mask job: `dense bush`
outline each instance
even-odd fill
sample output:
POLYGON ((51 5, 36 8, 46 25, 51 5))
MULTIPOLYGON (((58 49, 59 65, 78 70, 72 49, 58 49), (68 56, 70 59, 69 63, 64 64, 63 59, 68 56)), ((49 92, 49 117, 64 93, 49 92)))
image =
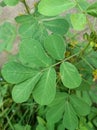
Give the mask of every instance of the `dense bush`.
POLYGON ((97 74, 97 34, 96 29, 97 7, 97 2, 92 4, 88 3, 88 0, 41 0, 37 2, 33 3, 34 5, 33 11, 30 10, 26 1, 24 0, 3 0, 0 4, 2 7, 9 6, 14 6, 20 2, 21 2, 25 5, 26 13, 21 15, 15 18, 16 26, 9 22, 4 21, 0 26, 0 52, 6 51, 9 55, 9 60, 3 65, 1 69, 0 88, 0 130, 97 130, 97 90, 96 86, 97 74), (20 38, 19 49, 16 55, 13 55, 10 53, 14 42, 17 37, 20 38))

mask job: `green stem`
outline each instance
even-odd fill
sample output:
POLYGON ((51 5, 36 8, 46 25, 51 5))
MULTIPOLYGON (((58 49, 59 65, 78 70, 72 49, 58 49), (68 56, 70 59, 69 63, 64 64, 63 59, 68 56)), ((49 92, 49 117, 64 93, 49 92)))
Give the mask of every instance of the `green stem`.
POLYGON ((57 65, 61 64, 61 63, 66 61, 78 55, 79 55, 80 52, 76 53, 72 55, 71 56, 64 59, 48 67, 42 70, 42 72, 45 71, 51 67, 55 67, 57 65))
POLYGON ((30 14, 29 7, 26 2, 27 1, 23 0, 22 2, 24 5, 28 14, 30 14))
POLYGON ((90 45, 90 41, 80 52, 79 57, 82 57, 89 46, 90 45))
POLYGON ((91 30, 92 33, 93 29, 92 25, 87 16, 87 14, 85 14, 87 22, 88 25, 90 30, 91 30))
POLYGON ((6 114, 6 118, 11 129, 12 130, 14 130, 14 128, 8 116, 6 114))
POLYGON ((94 70, 93 66, 83 57, 81 57, 84 62, 93 70, 94 70))

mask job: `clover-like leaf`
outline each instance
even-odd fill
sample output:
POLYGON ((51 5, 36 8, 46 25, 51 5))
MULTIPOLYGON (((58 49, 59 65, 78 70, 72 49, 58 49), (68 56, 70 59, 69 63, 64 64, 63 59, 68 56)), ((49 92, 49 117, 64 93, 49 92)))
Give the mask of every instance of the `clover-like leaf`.
POLYGON ((16 34, 16 30, 14 26, 10 23, 8 22, 6 22, 1 25, 0 26, 0 51, 6 50, 9 51, 12 49, 14 40, 15 40, 16 34))
POLYGON ((19 0, 4 0, 4 2, 6 5, 13 6, 17 4, 18 4, 19 0))
POLYGON ((97 2, 95 2, 89 6, 86 11, 89 15, 96 17, 97 17, 97 2))
POLYGON ((53 19, 55 20, 45 21, 43 23, 47 29, 54 33, 58 34, 63 35, 67 33, 69 28, 69 23, 64 19, 53 19))
POLYGON ((79 87, 79 85, 80 85, 82 80, 80 75, 78 71, 74 65, 68 62, 63 62, 65 63, 62 63, 60 67, 60 71, 61 79, 65 87, 72 89, 75 88, 79 87))
POLYGON ((37 40, 31 39, 25 39, 25 41, 24 39, 20 45, 20 51, 19 53, 20 61, 21 59, 22 63, 27 64, 27 65, 33 67, 31 68, 36 68, 47 67, 52 64, 52 59, 49 57, 48 57, 41 44, 37 40))
POLYGON ((63 12, 72 8, 76 5, 76 2, 71 0, 41 0, 39 4, 38 9, 39 13, 40 13, 47 16, 55 16, 61 14, 63 12))
POLYGON ((71 104, 67 101, 65 104, 65 111, 64 115, 63 122, 64 127, 70 130, 75 130, 78 126, 78 119, 76 115, 76 113, 73 108, 71 104))
POLYGON ((21 82, 34 76, 37 72, 37 71, 32 69, 25 66, 20 63, 14 62, 15 61, 11 61, 5 64, 4 65, 2 68, 1 72, 5 80, 10 83, 16 84, 21 82))
POLYGON ((63 59, 65 56, 66 49, 66 45, 64 40, 61 36, 54 34, 49 36, 48 36, 45 41, 44 43, 44 47, 48 53, 49 54, 54 58, 54 59, 59 60, 63 59))
POLYGON ((70 101, 72 105, 74 108, 74 109, 78 115, 85 116, 89 114, 91 109, 90 105, 83 100, 84 99, 77 97, 79 96, 73 95, 70 96, 70 101), (82 109, 83 108, 85 109, 82 109))
POLYGON ((71 14, 71 22, 73 26, 73 28, 76 30, 80 30, 78 31, 85 29, 85 27, 87 23, 86 17, 85 14, 81 13, 77 13, 75 14, 71 14))
POLYGON ((55 97, 56 91, 56 73, 54 69, 52 68, 50 68, 44 72, 40 80, 35 88, 33 92, 33 96, 36 102, 42 105, 47 105, 51 103, 55 97))
POLYGON ((15 85, 12 91, 12 96, 13 100, 17 103, 21 103, 27 101, 29 97, 32 92, 33 89, 40 78, 41 74, 42 73, 37 72, 37 74, 31 78, 19 84, 15 85))
POLYGON ((61 118, 62 120, 63 114, 63 113, 65 110, 65 102, 68 96, 68 94, 64 93, 57 92, 56 96, 55 97, 55 98, 52 103, 48 105, 47 113, 46 114, 46 118, 49 123, 51 122, 54 123, 58 122, 61 118))
POLYGON ((37 22, 36 19, 33 18, 31 21, 31 17, 33 16, 29 15, 31 16, 22 16, 22 18, 21 19, 17 18, 16 20, 19 22, 22 22, 24 19, 24 22, 20 25, 19 29, 19 33, 22 39, 26 39, 24 38, 29 39, 34 39, 40 41, 38 42, 43 42, 44 40, 48 35, 48 33, 45 27, 37 22), (28 18, 28 23, 27 21, 28 18))

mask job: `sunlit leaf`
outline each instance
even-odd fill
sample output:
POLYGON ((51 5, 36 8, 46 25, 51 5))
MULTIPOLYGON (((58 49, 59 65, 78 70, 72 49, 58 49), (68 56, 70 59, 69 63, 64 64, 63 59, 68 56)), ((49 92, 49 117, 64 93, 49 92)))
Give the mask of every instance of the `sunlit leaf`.
POLYGON ((17 4, 18 4, 19 0, 4 0, 4 2, 6 5, 13 6, 17 4))
POLYGON ((78 31, 85 29, 87 23, 86 16, 84 14, 80 13, 75 13, 77 14, 71 14, 71 22, 73 26, 73 28, 76 30, 80 30, 78 31))
POLYGON ((40 13, 47 16, 53 16, 61 14, 61 13, 74 7, 76 4, 74 1, 70 0, 41 0, 39 4, 38 9, 39 13, 40 13))

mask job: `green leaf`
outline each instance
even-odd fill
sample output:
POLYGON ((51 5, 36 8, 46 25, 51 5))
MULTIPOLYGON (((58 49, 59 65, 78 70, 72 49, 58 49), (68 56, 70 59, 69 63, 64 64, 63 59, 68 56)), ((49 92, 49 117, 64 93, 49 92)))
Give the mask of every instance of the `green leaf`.
POLYGON ((38 9, 39 13, 40 13, 47 16, 53 16, 61 14, 61 13, 70 9, 74 7, 76 4, 74 1, 70 0, 41 0, 38 6, 38 9))
POLYGON ((20 45, 20 49, 19 53, 20 61, 21 59, 22 63, 27 64, 27 65, 33 67, 31 68, 36 68, 47 67, 52 64, 52 59, 46 55, 45 51, 44 50, 39 42, 33 39, 25 39, 25 41, 24 39, 20 45))
POLYGON ((75 130, 78 126, 78 119, 74 110, 71 104, 67 101, 65 104, 65 111, 63 119, 63 123, 64 127, 70 130, 75 130))
POLYGON ((0 51, 6 50, 9 51, 12 49, 14 40, 15 40, 16 34, 16 30, 14 26, 10 23, 8 22, 3 23, 0 27, 0 51))
POLYGON ((47 124, 46 123, 43 118, 42 118, 39 116, 37 116, 37 118, 38 124, 43 125, 47 124))
POLYGON ((4 0, 4 2, 6 5, 13 6, 17 4, 18 4, 19 0, 4 0))
POLYGON ((19 28, 19 33, 22 39, 32 39, 30 38, 40 41, 42 44, 44 41, 44 40, 48 35, 48 33, 45 27, 41 24, 37 23, 37 22, 34 18, 31 22, 29 19, 29 22, 27 22, 25 21, 19 28))
POLYGON ((47 130, 44 126, 39 124, 36 129, 37 130, 47 130))
POLYGON ((92 101, 88 92, 89 91, 83 91, 82 93, 82 97, 85 102, 91 106, 92 105, 92 101))
POLYGON ((86 10, 88 14, 92 16, 97 17, 97 2, 96 2, 92 4, 86 9, 88 10, 86 10))
POLYGON ((85 27, 87 23, 86 16, 84 14, 80 13, 75 13, 77 14, 71 14, 71 22, 73 26, 74 29, 79 31, 85 29, 85 27))
POLYGON ((12 83, 14 84, 19 83, 25 80, 34 76, 34 75, 38 72, 32 69, 22 65, 22 64, 15 62, 9 62, 5 64, 2 68, 1 72, 4 78, 7 82, 12 83))
POLYGON ((5 7, 7 5, 3 2, 5 1, 0 1, 0 5, 1 7, 5 7))
POLYGON ((54 34, 53 35, 49 35, 46 39, 44 43, 44 47, 48 53, 49 54, 54 58, 54 59, 59 60, 63 59, 65 57, 66 47, 66 43, 65 45, 64 40, 61 36, 54 34))
POLYGON ((21 125, 18 123, 16 124, 14 124, 14 130, 31 130, 31 126, 29 125, 24 125, 26 126, 21 125))
POLYGON ((69 28, 69 23, 64 19, 53 19, 55 20, 45 21, 43 22, 46 28, 54 33, 58 34, 63 35, 67 33, 69 28))
POLYGON ((64 130, 65 129, 63 124, 58 124, 58 126, 57 130, 64 130))
POLYGON ((13 100, 17 103, 21 103, 27 101, 29 97, 32 92, 33 89, 40 78, 41 74, 39 73, 36 74, 36 75, 29 79, 19 84, 15 85, 12 91, 12 96, 13 100))
POLYGON ((51 121, 50 123, 46 123, 48 124, 46 125, 48 130, 55 130, 55 123, 54 125, 51 121))
POLYGON ((92 64, 90 65, 96 68, 97 68, 97 51, 93 51, 87 56, 86 57, 86 61, 90 63, 88 64, 92 64))
POLYGON ((64 110, 65 108, 65 104, 66 98, 69 96, 65 93, 59 93, 59 91, 56 95, 56 96, 52 103, 50 104, 49 105, 48 110, 47 108, 46 118, 49 123, 51 122, 54 123, 58 122, 61 118, 62 120, 64 110))
POLYGON ((34 19, 33 15, 19 15, 21 16, 17 16, 15 19, 17 23, 23 23, 34 22, 35 19, 34 19))
POLYGON ((81 8, 86 11, 87 7, 89 6, 89 2, 86 0, 78 0, 78 3, 81 8))
POLYGON ((80 83, 81 85, 81 77, 78 71, 74 65, 68 62, 63 62, 65 63, 62 63, 60 67, 60 71, 61 79, 65 87, 69 88, 70 89, 76 88, 79 87, 80 83))
POLYGON ((78 97, 79 96, 73 95, 70 96, 70 101, 72 105, 74 108, 74 109, 78 115, 85 116, 89 114, 91 109, 90 105, 86 103, 83 99, 78 97), (85 109, 82 109, 83 108, 85 109))
POLYGON ((41 105, 47 105, 51 103, 55 97, 56 91, 56 73, 54 69, 52 68, 50 68, 44 72, 43 75, 40 80, 33 92, 33 94, 35 101, 41 105))

